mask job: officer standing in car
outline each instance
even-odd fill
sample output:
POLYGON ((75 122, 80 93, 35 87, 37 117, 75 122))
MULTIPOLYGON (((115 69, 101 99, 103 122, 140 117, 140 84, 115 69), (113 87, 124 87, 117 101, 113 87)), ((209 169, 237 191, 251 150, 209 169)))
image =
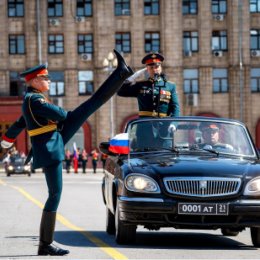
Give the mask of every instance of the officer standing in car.
POLYGON ((93 95, 74 110, 68 112, 50 102, 43 93, 48 91, 50 86, 50 80, 46 64, 39 65, 23 72, 20 77, 24 77, 28 87, 24 99, 22 107, 22 115, 8 130, 2 138, 1 145, 3 148, 8 149, 12 146, 20 132, 25 128, 30 138, 32 146, 33 168, 35 169, 43 167, 48 188, 48 198, 44 206, 42 216, 40 227, 40 243, 38 249, 38 255, 66 255, 70 251, 57 247, 52 244, 53 241, 57 210, 60 200, 62 189, 62 162, 64 159, 64 146, 77 131, 86 120, 92 114, 99 108, 119 89, 126 78, 133 74, 132 70, 126 65, 124 60, 120 54, 115 51, 119 65, 109 77, 93 95))
MULTIPOLYGON (((124 97, 136 97, 138 102, 139 112, 139 117, 145 118, 148 117, 176 117, 180 115, 180 108, 175 83, 170 82, 162 72, 162 63, 165 59, 161 54, 153 52, 147 55, 142 59, 142 63, 147 67, 138 71, 130 77, 126 81, 118 92, 118 95, 124 97), (137 78, 146 72, 149 74, 149 79, 136 82, 137 78)), ((137 143, 139 148, 148 148, 160 134, 154 127, 140 124, 138 127, 136 134, 137 143)), ((168 131, 169 125, 166 123, 165 125, 160 127, 162 135, 166 135, 168 131)))
POLYGON ((166 77, 162 72, 162 62, 164 61, 164 57, 160 54, 155 52, 147 55, 142 59, 142 64, 144 64, 147 68, 138 71, 128 79, 118 92, 118 95, 124 97, 136 97, 138 101, 139 111, 139 116, 142 117, 167 117, 165 116, 175 117, 180 115, 180 109, 176 87, 175 83, 168 81, 166 77), (147 70, 149 76, 148 80, 136 82, 136 79, 147 70))

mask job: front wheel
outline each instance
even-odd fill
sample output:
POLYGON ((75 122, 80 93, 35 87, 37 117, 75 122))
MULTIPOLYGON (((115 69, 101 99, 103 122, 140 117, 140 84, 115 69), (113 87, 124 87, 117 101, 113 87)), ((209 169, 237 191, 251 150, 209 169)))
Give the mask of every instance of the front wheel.
POLYGON ((221 231, 224 236, 237 236, 239 233, 239 231, 234 230, 227 228, 222 228, 221 231))
POLYGON ((107 206, 106 209, 106 232, 111 235, 114 235, 116 230, 115 227, 115 217, 111 212, 107 206))
POLYGON ((118 244, 131 244, 135 242, 136 234, 136 225, 129 225, 120 220, 120 213, 119 204, 118 202, 116 207, 115 224, 115 239, 118 244))
POLYGON ((251 236, 252 242, 254 246, 255 247, 259 248, 260 246, 260 227, 252 227, 250 228, 251 234, 251 236))

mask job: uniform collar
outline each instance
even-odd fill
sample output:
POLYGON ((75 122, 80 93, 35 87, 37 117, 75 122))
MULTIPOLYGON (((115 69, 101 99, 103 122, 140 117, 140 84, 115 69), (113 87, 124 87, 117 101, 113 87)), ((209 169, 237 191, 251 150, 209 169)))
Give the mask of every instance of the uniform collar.
POLYGON ((40 91, 31 86, 28 86, 27 88, 27 92, 40 93, 42 93, 40 91))

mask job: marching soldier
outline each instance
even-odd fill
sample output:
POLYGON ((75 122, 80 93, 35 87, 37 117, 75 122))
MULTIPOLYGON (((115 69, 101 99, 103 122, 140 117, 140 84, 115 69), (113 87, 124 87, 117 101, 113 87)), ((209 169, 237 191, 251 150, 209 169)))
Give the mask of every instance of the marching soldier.
POLYGON ((157 53, 150 53, 143 58, 142 62, 147 68, 138 71, 128 79, 118 92, 118 95, 124 97, 136 97, 138 101, 139 111, 139 117, 164 117, 168 116, 173 117, 179 116, 180 110, 178 98, 175 84, 167 80, 165 75, 162 72, 162 63, 164 58, 161 54, 157 53), (136 83, 136 79, 146 70, 149 75, 149 79, 137 82, 136 83))
POLYGON ((46 64, 37 66, 22 73, 21 76, 24 77, 28 86, 22 107, 22 116, 9 128, 2 141, 1 146, 6 149, 10 148, 13 144, 18 134, 26 127, 32 145, 33 167, 35 169, 43 167, 48 188, 48 197, 43 210, 40 228, 40 241, 38 251, 38 255, 65 255, 70 252, 52 245, 55 226, 56 213, 60 200, 62 189, 62 162, 64 159, 64 146, 77 131, 86 120, 92 114, 106 102, 121 86, 125 79, 133 74, 131 68, 126 65, 124 60, 119 53, 115 51, 118 61, 118 67, 92 96, 92 97, 83 103, 74 110, 68 112, 61 108, 49 102, 43 93, 49 90, 50 80, 46 64))

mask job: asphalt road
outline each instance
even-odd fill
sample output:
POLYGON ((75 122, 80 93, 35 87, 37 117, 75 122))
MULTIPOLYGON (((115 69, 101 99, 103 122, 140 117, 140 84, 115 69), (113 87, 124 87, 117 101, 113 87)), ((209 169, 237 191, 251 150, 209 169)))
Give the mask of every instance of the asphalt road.
MULTIPOLYGON (((103 175, 101 171, 94 175, 90 170, 87 174, 64 174, 64 184, 62 197, 58 213, 54 243, 71 251, 69 255, 58 259, 259 259, 260 251, 252 246, 249 230, 244 231, 236 237, 223 237, 219 231, 212 231, 163 229, 159 231, 148 231, 138 226, 136 244, 129 246, 120 246, 115 243, 113 236, 107 235, 105 231, 105 207, 102 200, 101 191, 101 180, 103 175)), ((47 196, 47 190, 43 174, 38 172, 30 177, 23 175, 7 177, 0 171, 0 259, 53 259, 58 257, 38 257, 37 253, 39 224, 43 205, 47 196)))

